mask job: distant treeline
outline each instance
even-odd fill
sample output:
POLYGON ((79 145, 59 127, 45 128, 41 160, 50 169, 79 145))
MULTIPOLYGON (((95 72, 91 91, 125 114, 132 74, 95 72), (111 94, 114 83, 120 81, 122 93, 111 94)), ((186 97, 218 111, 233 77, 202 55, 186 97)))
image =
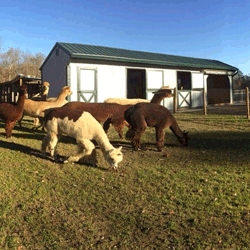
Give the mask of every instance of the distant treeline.
POLYGON ((0 83, 8 81, 14 79, 17 75, 22 74, 25 76, 37 77, 41 77, 41 73, 39 69, 46 56, 42 53, 38 53, 34 55, 26 52, 21 51, 20 49, 10 48, 5 52, 0 49, 0 83))
POLYGON ((249 87, 250 89, 250 75, 248 74, 249 75, 244 75, 240 70, 239 73, 235 76, 233 81, 234 89, 246 89, 244 88, 249 87))

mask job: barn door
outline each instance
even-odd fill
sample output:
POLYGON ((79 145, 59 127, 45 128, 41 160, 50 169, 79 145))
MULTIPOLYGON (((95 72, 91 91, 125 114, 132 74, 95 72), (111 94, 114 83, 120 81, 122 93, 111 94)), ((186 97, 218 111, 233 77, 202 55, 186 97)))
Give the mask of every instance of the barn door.
POLYGON ((143 70, 139 69, 127 69, 127 98, 138 98, 145 99, 146 97, 146 79, 145 75, 146 75, 144 68, 143 70))
POLYGON ((96 81, 96 69, 89 69, 79 68, 78 73, 78 90, 77 99, 78 101, 87 102, 97 102, 97 98, 96 81))
POLYGON ((164 82, 163 75, 163 71, 157 70, 150 70, 148 71, 147 72, 147 99, 150 100, 151 100, 154 94, 152 92, 156 91, 162 87, 164 82))

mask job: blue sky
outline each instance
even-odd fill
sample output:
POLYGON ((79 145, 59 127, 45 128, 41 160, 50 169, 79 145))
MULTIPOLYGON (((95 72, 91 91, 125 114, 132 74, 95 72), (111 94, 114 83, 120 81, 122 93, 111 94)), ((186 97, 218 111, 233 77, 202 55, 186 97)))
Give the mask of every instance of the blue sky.
POLYGON ((167 2, 158 0, 154 1, 150 0, 137 1, 125 0, 106 0, 73 1, 58 0, 54 1, 44 0, 9 0, 1 3, 0 12, 1 17, 0 28, 0 47, 4 51, 11 47, 18 48, 25 52, 29 52, 33 54, 40 52, 47 56, 56 42, 63 42, 89 44, 161 53, 219 60, 236 67, 245 74, 250 74, 250 1, 235 2, 230 0, 224 1, 184 1, 176 0, 167 2))

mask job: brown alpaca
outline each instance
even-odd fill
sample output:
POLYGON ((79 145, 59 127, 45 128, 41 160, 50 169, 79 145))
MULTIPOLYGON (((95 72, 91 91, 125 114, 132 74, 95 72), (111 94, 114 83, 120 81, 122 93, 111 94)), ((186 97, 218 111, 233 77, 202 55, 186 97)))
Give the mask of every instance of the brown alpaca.
POLYGON ((112 124, 118 133, 121 139, 123 137, 122 132, 122 128, 127 124, 124 119, 124 112, 127 108, 131 106, 132 105, 122 105, 115 103, 94 103, 74 102, 69 102, 59 109, 66 114, 68 114, 72 111, 76 110, 81 112, 86 111, 90 113, 98 122, 102 123, 104 122, 103 128, 106 134, 108 130, 111 123, 112 124))
MULTIPOLYGON (((65 109, 65 112, 68 112, 68 109, 73 110, 86 111, 92 114, 92 116, 96 118, 96 120, 100 122, 100 123, 104 122, 103 126, 104 132, 105 130, 106 134, 110 126, 110 124, 112 124, 119 135, 120 138, 123 138, 123 134, 122 130, 124 126, 128 126, 128 125, 124 118, 124 114, 125 110, 131 106, 133 105, 123 105, 116 103, 91 103, 75 102, 71 102, 64 105, 65 109)), ((166 97, 170 97, 172 96, 171 91, 170 89, 159 89, 158 91, 154 92, 154 95, 151 101, 156 102, 154 103, 160 104, 162 100, 166 97)))
MULTIPOLYGON (((66 87, 63 87, 58 97, 57 97, 56 101, 52 102, 44 101, 34 101, 30 99, 26 99, 24 103, 23 117, 25 115, 32 117, 44 117, 44 111, 47 109, 59 107, 63 106, 65 103, 65 99, 67 96, 72 94, 72 93, 69 86, 64 86, 66 87)), ((22 117, 19 121, 19 124, 21 128, 21 123, 22 117)))
POLYGON ((172 93, 171 89, 170 89, 167 87, 163 87, 161 88, 157 91, 156 92, 152 92, 154 95, 151 100, 150 103, 160 104, 161 102, 164 98, 168 98, 172 97, 172 93))
POLYGON ((19 97, 17 103, 6 103, 4 102, 0 103, 0 118, 4 120, 5 121, 5 125, 6 137, 7 138, 11 137, 12 133, 12 131, 17 120, 21 119, 21 118, 23 114, 23 109, 25 100, 27 93, 27 87, 26 85, 22 85, 20 88, 19 93, 19 97))
POLYGON ((188 144, 188 138, 187 133, 181 130, 178 125, 175 118, 168 109, 163 106, 152 103, 139 103, 133 106, 132 106, 126 110, 124 114, 125 120, 129 123, 130 127, 126 134, 126 139, 131 140, 133 146, 136 151, 141 147, 140 139, 142 135, 145 131, 147 127, 155 127, 157 147, 158 151, 161 151, 164 144, 164 139, 165 133, 164 129, 170 128, 177 138, 182 145, 187 146, 188 144))

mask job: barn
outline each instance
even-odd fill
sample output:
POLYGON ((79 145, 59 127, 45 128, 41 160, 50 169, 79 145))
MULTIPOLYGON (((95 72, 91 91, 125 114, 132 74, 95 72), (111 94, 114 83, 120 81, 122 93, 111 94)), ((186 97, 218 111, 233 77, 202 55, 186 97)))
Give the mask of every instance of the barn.
MULTIPOLYGON (((163 86, 168 86, 172 89, 176 88, 178 98, 177 104, 178 108, 185 107, 195 108, 203 106, 203 95, 201 90, 204 88, 208 104, 227 103, 233 103, 233 76, 239 72, 237 68, 216 60, 204 59, 155 53, 100 46, 58 42, 54 46, 40 68, 42 77, 42 81, 48 81, 50 84, 50 91, 49 96, 57 96, 64 85, 70 86, 73 93, 68 101, 101 102, 110 97, 129 98, 144 98, 150 100, 152 97, 152 92, 163 86)), ((171 109, 173 108, 173 98, 167 98, 163 101, 163 105, 171 109)))

